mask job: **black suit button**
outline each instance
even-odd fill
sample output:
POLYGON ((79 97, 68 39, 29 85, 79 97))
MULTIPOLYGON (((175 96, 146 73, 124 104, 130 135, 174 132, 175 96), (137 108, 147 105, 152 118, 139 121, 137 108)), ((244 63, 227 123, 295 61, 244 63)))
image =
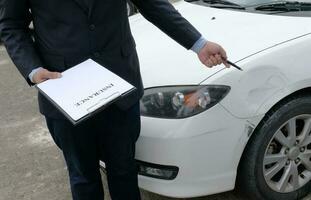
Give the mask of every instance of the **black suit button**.
POLYGON ((100 53, 99 52, 95 52, 94 55, 94 57, 99 58, 100 57, 100 53))
POLYGON ((95 30, 96 26, 93 24, 92 23, 89 27, 89 28, 91 31, 95 30))

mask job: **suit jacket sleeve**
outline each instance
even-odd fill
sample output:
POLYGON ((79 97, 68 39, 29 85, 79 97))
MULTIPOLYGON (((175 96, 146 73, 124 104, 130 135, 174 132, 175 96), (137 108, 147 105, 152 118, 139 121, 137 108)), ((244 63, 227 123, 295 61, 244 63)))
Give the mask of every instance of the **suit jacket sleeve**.
POLYGON ((183 18, 177 10, 166 0, 131 0, 137 7, 143 16, 149 21, 155 25, 172 38, 187 49, 190 49, 201 36, 201 35, 187 20, 183 18))
POLYGON ((41 61, 36 51, 30 32, 29 25, 31 21, 31 15, 29 9, 28 0, 0 0, 0 28, 1 38, 3 42, 6 47, 8 53, 20 72, 28 82, 30 85, 31 83, 28 77, 32 70, 42 65, 41 61))

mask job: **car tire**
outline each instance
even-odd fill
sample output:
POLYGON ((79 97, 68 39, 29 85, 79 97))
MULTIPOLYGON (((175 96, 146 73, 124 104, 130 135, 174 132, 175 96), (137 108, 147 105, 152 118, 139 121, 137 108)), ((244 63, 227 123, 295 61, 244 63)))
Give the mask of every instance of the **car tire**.
POLYGON ((127 8, 128 16, 130 16, 136 13, 136 8, 133 3, 129 2, 127 4, 127 8))
POLYGON ((311 144, 306 145, 304 152, 308 153, 301 153, 303 149, 299 146, 304 144, 302 139, 300 145, 298 138, 302 138, 305 133, 311 138, 310 130, 305 131, 302 129, 309 125, 309 121, 304 121, 311 119, 311 96, 300 96, 291 98, 281 103, 268 113, 264 119, 255 130, 247 146, 240 162, 237 180, 237 188, 240 194, 248 196, 248 199, 257 200, 292 200, 301 199, 310 193, 311 189, 311 169, 306 167, 311 165, 311 157, 305 159, 305 155, 309 155, 311 148, 311 144), (272 156, 280 158, 277 162, 273 163, 272 156), (286 162, 285 166, 273 175, 282 165, 286 162), (292 145, 293 140, 291 139, 294 134, 296 142, 292 145), (284 142, 285 141, 281 134, 287 139, 288 143, 284 142), (295 162, 301 157, 300 164, 295 162), (297 148, 299 148, 299 156, 295 157, 298 152, 297 148), (306 161, 310 161, 308 165, 305 165, 306 161), (289 151, 287 146, 292 146, 289 151), (290 128, 295 126, 295 130, 290 128), (307 177, 303 174, 308 173, 307 177), (300 131, 303 135, 299 135, 300 131), (300 180, 303 184, 300 185, 300 180), (289 174, 291 176, 285 176, 289 174), (282 143, 287 145, 282 145, 282 143))

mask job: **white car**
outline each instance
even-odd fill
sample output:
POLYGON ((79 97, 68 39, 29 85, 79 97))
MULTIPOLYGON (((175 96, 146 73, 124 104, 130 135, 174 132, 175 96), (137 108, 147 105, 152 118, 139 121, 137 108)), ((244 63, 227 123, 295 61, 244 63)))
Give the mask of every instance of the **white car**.
POLYGON ((176 8, 209 40, 219 43, 227 50, 228 58, 243 69, 242 71, 232 67, 228 69, 223 65, 210 69, 203 66, 192 51, 187 51, 139 15, 130 18, 133 34, 136 40, 141 66, 141 71, 145 88, 145 94, 141 101, 142 123, 141 135, 137 144, 137 158, 139 166, 139 183, 141 188, 166 196, 185 198, 209 195, 231 190, 238 186, 253 199, 289 200, 300 199, 311 191, 311 24, 311 4, 298 2, 288 3, 270 0, 257 0, 252 1, 238 0, 227 1, 207 0, 187 2, 182 1, 175 4, 176 8))

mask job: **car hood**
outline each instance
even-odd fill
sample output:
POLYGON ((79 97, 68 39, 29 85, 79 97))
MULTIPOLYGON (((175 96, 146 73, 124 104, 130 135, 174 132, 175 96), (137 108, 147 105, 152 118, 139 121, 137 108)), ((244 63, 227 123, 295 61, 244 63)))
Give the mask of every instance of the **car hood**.
MULTIPOLYGON (((307 34, 311 32, 311 27, 310 18, 269 15, 260 14, 213 8, 192 4, 182 1, 175 4, 176 9, 202 33, 206 39, 221 44, 227 52, 228 58, 231 61, 236 62, 250 56, 269 48, 293 39, 307 34)), ((138 54, 140 59, 141 71, 145 88, 168 85, 189 85, 198 84, 223 69, 225 66, 220 66, 210 69, 203 66, 199 61, 195 53, 186 50, 138 14, 130 18, 131 28, 136 42, 138 54)))

